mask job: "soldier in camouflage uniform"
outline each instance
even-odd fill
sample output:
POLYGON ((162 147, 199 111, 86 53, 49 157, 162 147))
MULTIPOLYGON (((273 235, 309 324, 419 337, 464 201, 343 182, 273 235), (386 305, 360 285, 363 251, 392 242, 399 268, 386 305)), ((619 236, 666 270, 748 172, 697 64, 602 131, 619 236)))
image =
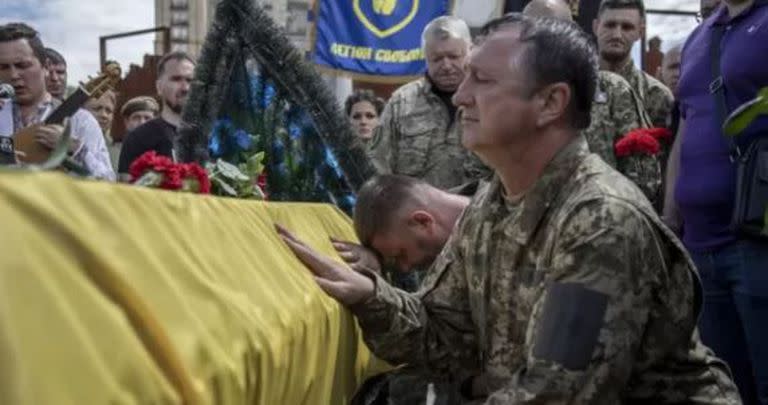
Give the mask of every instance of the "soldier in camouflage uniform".
MULTIPOLYGON (((607 71, 599 71, 597 86, 591 112, 591 125, 582 131, 592 152, 597 154, 607 163, 633 181, 654 205, 661 191, 661 165, 658 156, 643 156, 638 159, 617 159, 613 145, 623 136, 633 130, 650 127, 650 120, 632 88, 621 76, 607 71)), ((572 21, 571 7, 562 0, 533 0, 523 9, 523 14, 535 17, 549 17, 572 21)))
POLYGON ((596 59, 589 38, 571 24, 510 14, 486 24, 483 41, 472 53, 468 75, 454 96, 462 116, 466 146, 477 152, 495 171, 494 181, 482 186, 460 219, 444 250, 434 263, 420 292, 412 295, 393 288, 375 274, 354 272, 312 250, 283 230, 283 239, 314 273, 320 287, 353 310, 373 352, 392 363, 416 365, 456 382, 466 400, 491 404, 740 404, 726 366, 702 345, 695 328, 701 305, 701 292, 693 264, 680 243, 661 222, 638 188, 591 153, 578 129, 587 127, 596 80, 596 59))
POLYGON ((600 5, 597 19, 594 24, 594 32, 597 37, 601 69, 615 72, 627 80, 641 101, 654 127, 666 127, 673 103, 673 94, 665 85, 652 76, 635 67, 634 63, 631 57, 631 50, 634 43, 641 38, 641 34, 645 24, 645 9, 643 0, 603 0, 600 5))
POLYGON ((469 183, 489 173, 475 156, 462 147, 460 126, 455 119, 456 108, 452 105, 450 98, 463 77, 464 61, 471 43, 469 28, 464 21, 454 17, 444 16, 431 21, 424 30, 422 42, 424 46, 427 68, 425 77, 404 85, 394 92, 384 109, 379 125, 369 146, 369 154, 379 174, 401 174, 418 178, 442 189, 449 189, 469 183))

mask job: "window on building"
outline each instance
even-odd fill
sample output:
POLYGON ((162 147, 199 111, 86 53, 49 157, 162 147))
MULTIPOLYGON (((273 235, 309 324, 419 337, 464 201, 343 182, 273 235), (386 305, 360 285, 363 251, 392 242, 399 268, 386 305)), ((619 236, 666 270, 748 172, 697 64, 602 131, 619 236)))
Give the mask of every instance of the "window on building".
POLYGON ((184 41, 188 40, 189 36, 189 32, 187 27, 181 26, 175 26, 171 28, 171 37, 172 41, 184 41))
POLYGON ((184 11, 176 11, 171 14, 171 24, 174 25, 186 25, 188 22, 188 13, 184 11))

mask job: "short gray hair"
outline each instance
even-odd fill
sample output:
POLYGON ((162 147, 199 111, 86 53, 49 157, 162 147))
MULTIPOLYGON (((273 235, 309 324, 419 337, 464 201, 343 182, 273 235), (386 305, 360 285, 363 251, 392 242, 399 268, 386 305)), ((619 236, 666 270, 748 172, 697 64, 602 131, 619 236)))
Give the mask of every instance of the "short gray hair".
POLYGON ((444 40, 454 38, 464 40, 470 47, 472 40, 470 30, 466 22, 459 18, 452 16, 442 16, 436 18, 427 24, 422 33, 422 49, 426 49, 427 42, 434 39, 444 40))
POLYGON ((589 127, 591 120, 591 109, 596 89, 598 66, 597 54, 592 43, 592 39, 576 23, 550 18, 540 18, 527 16, 519 13, 509 13, 501 17, 490 21, 483 26, 480 33, 481 38, 486 37, 504 28, 513 27, 520 29, 518 42, 527 46, 523 57, 524 69, 531 83, 532 90, 537 90, 551 84, 560 82, 568 84, 572 92, 569 108, 572 124, 575 129, 584 129, 589 127))

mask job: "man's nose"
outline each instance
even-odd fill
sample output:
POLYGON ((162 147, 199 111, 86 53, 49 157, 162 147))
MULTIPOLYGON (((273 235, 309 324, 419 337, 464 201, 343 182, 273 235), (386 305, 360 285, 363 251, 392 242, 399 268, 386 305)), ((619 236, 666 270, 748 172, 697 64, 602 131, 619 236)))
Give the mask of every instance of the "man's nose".
POLYGON ((452 102, 455 106, 460 107, 469 105, 471 102, 471 98, 468 93, 467 85, 468 79, 467 81, 467 76, 465 73, 465 77, 459 85, 456 91, 452 97, 452 102))
POLYGON ((21 78, 19 70, 14 67, 11 67, 9 70, 9 76, 11 80, 17 80, 21 78))

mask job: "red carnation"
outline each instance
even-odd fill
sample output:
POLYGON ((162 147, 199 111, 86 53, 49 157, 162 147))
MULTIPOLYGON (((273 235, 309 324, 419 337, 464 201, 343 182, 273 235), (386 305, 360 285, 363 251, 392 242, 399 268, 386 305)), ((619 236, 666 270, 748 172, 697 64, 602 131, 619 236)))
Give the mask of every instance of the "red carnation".
POLYGON ((258 175, 256 182, 256 184, 259 188, 261 191, 263 195, 265 200, 269 198, 268 197, 266 190, 267 184, 267 177, 266 172, 262 171, 262 173, 258 175))
POLYGON ((161 184, 160 183, 160 188, 171 190, 176 190, 181 189, 183 184, 182 179, 182 172, 180 166, 171 162, 170 164, 155 165, 155 170, 163 174, 163 180, 161 184))
POLYGON ((266 187, 267 183, 267 176, 265 172, 263 172, 257 176, 257 184, 263 191, 266 187))
POLYGON ((658 154, 660 150, 660 145, 658 140, 646 129, 638 129, 630 132, 620 139, 615 145, 615 154, 619 158, 637 154, 654 155, 658 154))
POLYGON ((132 182, 138 179, 149 170, 155 170, 155 167, 173 163, 168 157, 157 155, 156 151, 151 150, 144 153, 132 162, 129 167, 129 172, 132 182))
POLYGON ((197 182, 198 186, 197 192, 204 194, 210 193, 211 184, 207 172, 198 164, 193 162, 181 165, 181 173, 182 181, 185 180, 191 179, 197 182))

